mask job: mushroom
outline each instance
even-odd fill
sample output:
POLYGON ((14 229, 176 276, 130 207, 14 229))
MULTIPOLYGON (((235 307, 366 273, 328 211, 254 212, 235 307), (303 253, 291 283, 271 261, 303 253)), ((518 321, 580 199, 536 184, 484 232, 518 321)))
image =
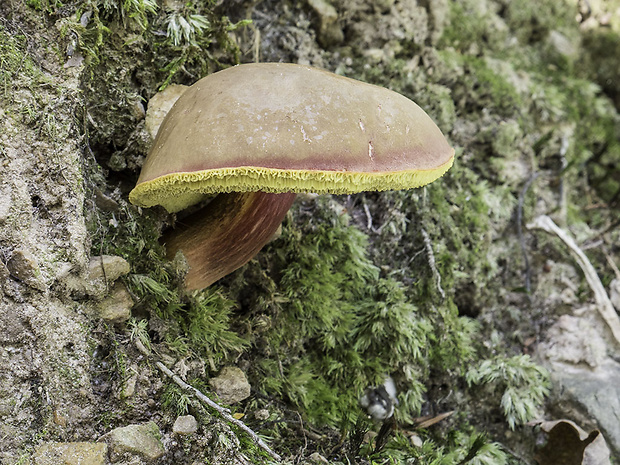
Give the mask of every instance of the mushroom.
POLYGON ((143 207, 161 205, 172 213, 200 203, 210 194, 218 194, 212 202, 184 219, 162 238, 170 259, 181 250, 189 266, 184 286, 189 290, 203 289, 248 262, 270 239, 281 223, 297 193, 306 192, 339 194, 414 188, 430 183, 445 173, 453 164, 454 152, 434 122, 414 102, 395 92, 308 66, 289 64, 265 63, 240 65, 206 76, 187 89, 165 117, 143 166, 136 186, 129 195, 130 202, 143 207))

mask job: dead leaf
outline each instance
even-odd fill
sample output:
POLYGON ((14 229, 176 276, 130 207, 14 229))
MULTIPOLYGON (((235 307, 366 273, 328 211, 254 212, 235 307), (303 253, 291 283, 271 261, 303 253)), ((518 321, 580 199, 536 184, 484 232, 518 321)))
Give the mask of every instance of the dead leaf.
POLYGON ((600 431, 594 430, 588 434, 573 422, 568 420, 536 422, 532 424, 540 427, 547 435, 547 444, 536 454, 535 458, 539 465, 611 465, 609 449, 600 431))

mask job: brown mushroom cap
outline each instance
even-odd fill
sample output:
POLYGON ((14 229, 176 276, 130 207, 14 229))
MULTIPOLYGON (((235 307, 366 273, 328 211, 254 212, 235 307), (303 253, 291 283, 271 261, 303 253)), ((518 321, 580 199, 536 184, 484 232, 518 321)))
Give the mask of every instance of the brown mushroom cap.
POLYGON ((415 188, 431 182, 446 172, 454 161, 454 152, 438 128, 418 105, 398 93, 311 67, 291 64, 264 63, 239 65, 205 77, 189 88, 177 101, 161 126, 152 149, 145 162, 136 187, 130 194, 130 201, 141 206, 162 205, 170 211, 178 211, 199 201, 203 195, 216 192, 291 192, 346 193, 415 188))

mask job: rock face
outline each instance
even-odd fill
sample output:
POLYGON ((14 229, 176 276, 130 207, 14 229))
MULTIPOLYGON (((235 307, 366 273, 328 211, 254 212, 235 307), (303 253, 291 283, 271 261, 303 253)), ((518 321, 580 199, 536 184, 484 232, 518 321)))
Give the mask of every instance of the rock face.
MULTIPOLYGON (((9 77, 7 92, 0 97, 0 245, 3 264, 0 268, 0 438, 0 463, 15 463, 27 444, 32 442, 38 431, 45 430, 55 438, 73 439, 80 430, 82 437, 90 432, 95 402, 90 391, 89 354, 90 324, 85 315, 83 302, 74 301, 67 291, 66 281, 69 277, 84 278, 88 265, 89 241, 84 215, 85 195, 83 155, 80 145, 76 117, 80 103, 79 75, 74 69, 57 73, 57 57, 48 54, 41 43, 58 43, 57 31, 48 27, 48 37, 37 36, 32 52, 48 63, 50 71, 46 76, 4 28, 0 28, 2 74, 9 77), (18 115, 26 106, 34 119, 29 121, 18 115), (43 124, 44 115, 49 117, 43 124)), ((11 9, 23 6, 1 2, 0 15, 11 22, 11 9)))
POLYGON ((570 418, 584 428, 600 429, 608 444, 615 453, 620 453, 620 364, 608 355, 609 348, 603 335, 606 329, 603 323, 593 318, 564 315, 548 330, 548 339, 539 346, 539 353, 547 362, 553 385, 551 400, 552 405, 551 409, 557 418, 570 418))
POLYGON ((251 387, 243 371, 236 367, 229 366, 224 368, 217 377, 211 379, 210 382, 221 401, 227 404, 233 404, 245 399, 250 396, 251 387))
POLYGON ((124 458, 139 457, 149 461, 154 461, 160 458, 165 454, 165 450, 161 440, 161 434, 157 425, 153 421, 148 423, 139 425, 131 425, 124 427, 114 429, 102 437, 99 441, 105 441, 108 445, 112 462, 117 462, 124 458))

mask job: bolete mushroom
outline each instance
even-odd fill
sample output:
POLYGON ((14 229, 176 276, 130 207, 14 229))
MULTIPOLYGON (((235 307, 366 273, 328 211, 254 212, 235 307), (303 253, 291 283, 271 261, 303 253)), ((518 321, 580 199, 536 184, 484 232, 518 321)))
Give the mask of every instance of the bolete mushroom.
POLYGON ((144 164, 136 186, 129 195, 131 203, 145 207, 161 205, 173 213, 200 202, 209 194, 219 194, 210 204, 186 218, 163 238, 169 258, 181 251, 187 259, 189 269, 184 286, 189 290, 204 288, 248 262, 263 246, 278 228, 298 192, 308 192, 337 194, 414 188, 430 183, 445 173, 453 163, 454 151, 433 121, 414 102, 393 91, 306 66, 291 64, 264 63, 240 65, 209 75, 192 85, 177 101, 164 120, 144 164))

